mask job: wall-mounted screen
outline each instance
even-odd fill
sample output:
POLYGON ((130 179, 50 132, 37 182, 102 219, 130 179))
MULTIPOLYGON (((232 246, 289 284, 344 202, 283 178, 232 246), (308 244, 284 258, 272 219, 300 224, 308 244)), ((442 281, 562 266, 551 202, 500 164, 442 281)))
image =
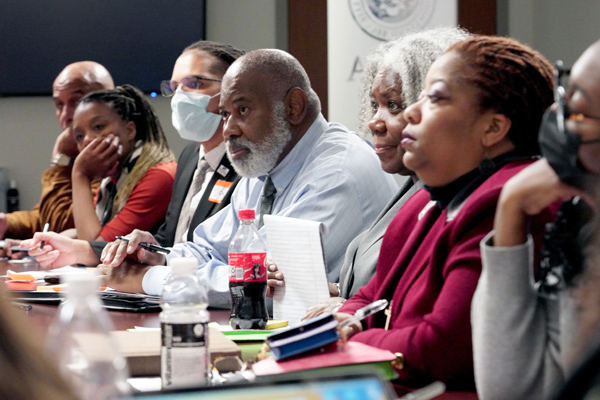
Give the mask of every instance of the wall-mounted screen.
POLYGON ((146 93, 160 92, 159 85, 161 80, 170 78, 175 60, 186 46, 205 37, 205 0, 179 0, 175 1, 153 0, 2 0, 0 7, 0 96, 35 95, 49 95, 56 75, 68 64, 76 61, 91 60, 103 64, 111 73, 116 85, 128 83, 138 87, 146 93))

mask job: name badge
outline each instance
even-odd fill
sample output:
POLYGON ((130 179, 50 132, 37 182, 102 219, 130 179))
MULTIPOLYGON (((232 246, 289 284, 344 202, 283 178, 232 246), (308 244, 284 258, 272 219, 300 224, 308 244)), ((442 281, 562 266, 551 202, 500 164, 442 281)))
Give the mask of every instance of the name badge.
POLYGON ((230 187, 232 186, 233 182, 229 182, 224 180, 217 180, 209 196, 209 201, 216 203, 221 203, 225 197, 230 187))

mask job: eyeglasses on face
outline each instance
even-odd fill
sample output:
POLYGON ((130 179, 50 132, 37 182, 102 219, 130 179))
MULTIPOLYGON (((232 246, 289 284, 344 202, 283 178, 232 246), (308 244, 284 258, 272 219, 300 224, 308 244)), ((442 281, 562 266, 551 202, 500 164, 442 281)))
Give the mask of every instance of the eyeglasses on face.
POLYGON ((161 94, 166 97, 170 97, 174 95, 175 90, 181 85, 181 86, 191 90, 195 90, 200 89, 204 85, 204 81, 217 82, 221 82, 221 80, 202 77, 203 76, 189 76, 184 78, 180 82, 172 80, 163 80, 160 85, 161 89, 161 94))
MULTIPOLYGON (((589 116, 582 113, 574 113, 569 110, 566 98, 566 92, 564 87, 562 84, 562 77, 570 75, 570 69, 565 68, 562 61, 558 60, 555 65, 555 93, 554 95, 556 104, 557 122, 559 131, 564 135, 566 131, 566 124, 579 124, 594 125, 598 128, 600 128, 600 117, 589 116)), ((579 139, 581 144, 585 144, 588 140, 583 140, 579 139)), ((589 141, 591 143, 597 142, 598 138, 589 141)))

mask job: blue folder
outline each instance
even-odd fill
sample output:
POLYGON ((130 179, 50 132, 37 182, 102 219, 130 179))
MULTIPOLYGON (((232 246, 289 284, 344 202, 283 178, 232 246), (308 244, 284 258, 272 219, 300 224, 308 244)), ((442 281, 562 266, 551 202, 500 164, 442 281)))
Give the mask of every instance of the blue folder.
POLYGON ((340 337, 337 327, 338 323, 333 314, 329 313, 308 320, 299 325, 282 330, 267 336, 266 341, 270 348, 271 353, 276 360, 281 360, 313 350, 337 341, 340 337))

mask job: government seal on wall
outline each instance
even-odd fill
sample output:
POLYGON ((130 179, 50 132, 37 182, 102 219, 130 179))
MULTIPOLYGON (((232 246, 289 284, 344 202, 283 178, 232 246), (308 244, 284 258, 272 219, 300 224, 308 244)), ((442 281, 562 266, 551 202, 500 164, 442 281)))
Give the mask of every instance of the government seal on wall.
POLYGON ((426 27, 435 7, 435 0, 349 0, 349 4, 353 18, 364 32, 373 37, 380 40, 389 40, 397 37, 404 33, 421 29, 426 27))

